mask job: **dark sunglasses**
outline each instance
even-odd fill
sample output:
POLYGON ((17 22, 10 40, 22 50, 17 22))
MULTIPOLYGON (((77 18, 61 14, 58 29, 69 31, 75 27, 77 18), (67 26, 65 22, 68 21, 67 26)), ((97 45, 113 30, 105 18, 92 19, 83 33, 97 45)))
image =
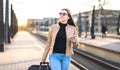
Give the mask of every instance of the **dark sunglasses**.
POLYGON ((59 13, 59 15, 62 15, 65 16, 69 14, 65 13, 59 13))

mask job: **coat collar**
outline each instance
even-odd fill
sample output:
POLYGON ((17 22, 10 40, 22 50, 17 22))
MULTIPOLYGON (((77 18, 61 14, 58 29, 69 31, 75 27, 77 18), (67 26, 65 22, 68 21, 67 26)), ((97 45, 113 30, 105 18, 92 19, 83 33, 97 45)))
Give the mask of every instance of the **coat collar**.
MULTIPOLYGON (((60 27, 59 24, 59 22, 57 22, 57 26, 60 27)), ((68 26, 69 26, 68 22, 67 25, 68 26)))

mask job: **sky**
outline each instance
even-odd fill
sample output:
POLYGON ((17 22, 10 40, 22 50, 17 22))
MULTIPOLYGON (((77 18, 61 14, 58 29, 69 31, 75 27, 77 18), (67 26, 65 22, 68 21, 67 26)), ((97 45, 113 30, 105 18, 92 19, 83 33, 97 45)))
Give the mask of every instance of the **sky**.
MULTIPOLYGON (((13 8, 15 12, 19 22, 18 21, 19 25, 26 23, 27 19, 31 18, 36 19, 41 19, 45 17, 59 17, 59 14, 58 14, 62 8, 66 8, 70 9, 72 14, 76 14, 80 12, 89 11, 93 9, 93 5, 97 6, 95 7, 98 8, 98 0, 9 0, 11 5, 12 4, 13 4, 13 8)), ((119 7, 120 0, 106 0, 106 5, 102 6, 106 9, 111 9, 120 10, 120 5, 119 7)), ((103 1, 105 0, 101 0, 103 1)))

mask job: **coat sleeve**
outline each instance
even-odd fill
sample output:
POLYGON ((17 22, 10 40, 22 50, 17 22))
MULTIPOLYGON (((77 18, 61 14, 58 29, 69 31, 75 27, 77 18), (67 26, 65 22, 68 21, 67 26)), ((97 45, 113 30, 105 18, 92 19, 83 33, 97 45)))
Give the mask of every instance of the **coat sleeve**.
POLYGON ((52 27, 52 25, 49 29, 47 43, 46 41, 46 46, 44 52, 42 56, 42 60, 46 60, 49 50, 50 50, 51 38, 52 28, 51 30, 52 27))
POLYGON ((79 44, 78 39, 79 39, 78 32, 77 28, 75 26, 74 31, 74 36, 76 36, 77 40, 76 42, 73 42, 73 47, 78 47, 79 44))

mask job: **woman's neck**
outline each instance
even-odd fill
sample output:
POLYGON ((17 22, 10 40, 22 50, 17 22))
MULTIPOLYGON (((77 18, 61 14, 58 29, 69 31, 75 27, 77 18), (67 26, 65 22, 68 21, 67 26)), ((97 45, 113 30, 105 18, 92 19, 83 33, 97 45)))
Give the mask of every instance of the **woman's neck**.
POLYGON ((61 21, 62 24, 67 24, 67 21, 63 22, 61 21))

